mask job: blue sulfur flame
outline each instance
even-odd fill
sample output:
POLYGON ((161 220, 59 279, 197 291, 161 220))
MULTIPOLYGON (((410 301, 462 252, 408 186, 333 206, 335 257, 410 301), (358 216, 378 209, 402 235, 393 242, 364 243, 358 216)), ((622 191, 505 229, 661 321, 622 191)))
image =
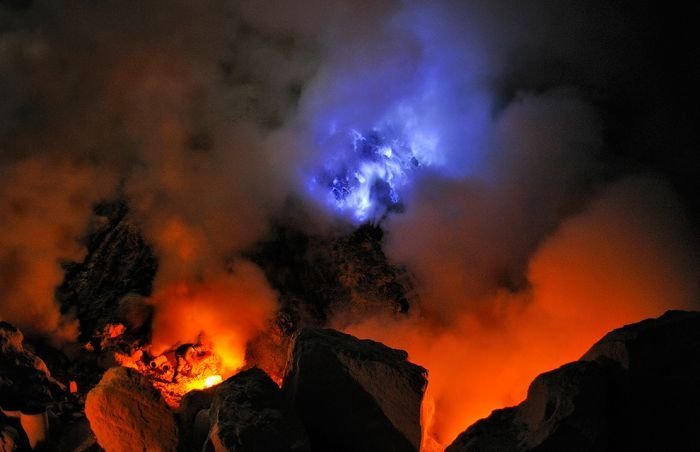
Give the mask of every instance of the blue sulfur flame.
POLYGON ((341 213, 348 214, 352 219, 360 222, 378 218, 390 211, 400 210, 402 206, 402 191, 409 183, 413 172, 430 163, 426 150, 431 148, 430 143, 420 142, 415 137, 407 136, 405 128, 375 127, 368 131, 350 130, 340 132, 333 130, 324 144, 330 148, 326 150, 327 161, 312 179, 312 191, 321 191, 325 202, 341 213))
POLYGON ((460 37, 464 21, 451 21, 450 10, 437 6, 440 2, 406 2, 405 8, 377 29, 374 39, 351 39, 320 73, 313 85, 308 89, 303 107, 304 144, 310 143, 313 151, 301 165, 301 176, 310 197, 334 214, 358 222, 380 220, 389 212, 408 208, 414 193, 424 189, 423 183, 436 176, 452 179, 483 175, 488 156, 486 152, 492 123, 493 102, 488 91, 488 60, 476 41, 469 39, 455 39, 455 32, 460 37), (446 23, 460 28, 457 32, 446 23))

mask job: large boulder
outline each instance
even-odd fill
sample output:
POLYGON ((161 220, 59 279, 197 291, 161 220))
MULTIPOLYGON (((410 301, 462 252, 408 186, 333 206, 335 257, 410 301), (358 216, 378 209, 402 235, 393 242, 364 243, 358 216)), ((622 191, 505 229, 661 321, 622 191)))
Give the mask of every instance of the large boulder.
POLYGON ((300 422, 292 410, 287 408, 280 389, 264 371, 258 368, 251 368, 232 377, 217 387, 209 412, 210 426, 209 444, 218 452, 226 451, 247 452, 265 451, 274 452, 305 452, 310 450, 308 440, 300 422))
POLYGON ((303 329, 297 336, 290 356, 283 384, 283 388, 297 411, 308 433, 313 450, 356 451, 380 450, 385 451, 418 451, 421 441, 420 408, 427 382, 425 369, 409 362, 405 351, 392 349, 378 342, 363 340, 330 329, 303 329))
POLYGON ((100 446, 108 452, 147 451, 176 451, 178 443, 178 431, 174 416, 159 393, 153 387, 145 376, 130 368, 117 367, 109 370, 105 373, 98 385, 89 392, 85 404, 85 413, 100 446))
POLYGON ((182 398, 177 414, 178 423, 180 432, 180 450, 201 450, 208 437, 210 430, 209 412, 215 392, 220 385, 200 390, 194 390, 189 392, 182 398))
POLYGON ((596 343, 580 360, 539 376, 531 383, 526 400, 518 406, 494 411, 491 416, 472 425, 447 448, 445 452, 532 451, 549 451, 666 450, 673 451, 700 450, 700 431, 696 426, 700 408, 700 313, 671 311, 659 318, 647 320, 615 330, 596 343))

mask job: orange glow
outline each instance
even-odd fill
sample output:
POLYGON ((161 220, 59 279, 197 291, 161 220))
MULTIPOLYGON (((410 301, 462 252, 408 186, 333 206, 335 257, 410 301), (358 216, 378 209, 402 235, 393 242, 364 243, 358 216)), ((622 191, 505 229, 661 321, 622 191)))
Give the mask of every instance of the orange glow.
POLYGON ((252 264, 244 261, 231 263, 228 272, 209 275, 205 278, 189 278, 166 283, 159 281, 151 300, 156 306, 151 345, 128 356, 117 354, 116 358, 121 365, 135 368, 148 377, 170 406, 177 407, 183 395, 190 391, 214 386, 244 367, 248 341, 267 327, 276 310, 276 296, 268 286, 260 270, 252 264))
POLYGON ((222 382, 223 380, 221 376, 219 375, 214 375, 206 378, 204 384, 204 388, 208 388, 216 385, 222 382))
POLYGON ((159 391, 168 405, 174 408, 178 407, 183 396, 190 391, 205 389, 216 385, 222 382, 222 358, 211 349, 209 344, 203 342, 195 344, 184 344, 173 348, 160 355, 152 356, 141 349, 137 349, 131 356, 117 353, 114 358, 123 366, 133 368, 149 378, 154 387, 159 391))
POLYGON ((221 383, 223 379, 221 375, 212 375, 195 379, 189 382, 186 387, 187 392, 194 390, 200 390, 212 387, 221 383))
POLYGON ((226 378, 244 366, 247 342, 256 334, 264 330, 276 309, 275 295, 268 287, 260 270, 251 264, 242 262, 236 264, 232 273, 213 277, 205 283, 193 282, 181 282, 173 283, 159 289, 153 297, 154 302, 158 307, 153 326, 152 351, 155 356, 170 348, 175 344, 196 343, 204 339, 209 343, 212 351, 221 358, 222 364, 221 375, 226 378))
POLYGON ((424 452, 440 450, 451 443, 455 437, 478 419, 488 416, 492 410, 517 404, 525 398, 528 385, 537 375, 579 358, 598 340, 610 330, 651 317, 659 316, 667 309, 691 309, 696 284, 683 270, 682 252, 672 246, 674 234, 662 220, 645 215, 646 205, 633 206, 623 192, 600 202, 589 211, 564 223, 558 232, 543 244, 530 260, 528 274, 532 289, 515 294, 504 291, 483 299, 464 300, 461 312, 449 323, 432 320, 429 313, 415 313, 412 318, 401 320, 374 319, 346 328, 348 332, 360 337, 378 340, 390 346, 408 351, 410 360, 426 367, 429 373, 429 383, 423 414, 424 439, 422 448, 424 452))

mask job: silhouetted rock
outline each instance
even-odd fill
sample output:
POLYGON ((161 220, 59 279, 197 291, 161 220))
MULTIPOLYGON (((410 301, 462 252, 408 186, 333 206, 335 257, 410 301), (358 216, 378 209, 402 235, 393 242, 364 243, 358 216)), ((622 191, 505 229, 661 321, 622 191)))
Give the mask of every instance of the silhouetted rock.
POLYGON ((151 248, 144 238, 139 228, 130 221, 128 210, 124 202, 102 202, 96 206, 90 234, 86 237, 87 254, 83 262, 66 264, 66 275, 56 294, 64 311, 75 312, 80 322, 81 339, 90 339, 109 323, 125 322, 128 326, 132 323, 148 324, 139 317, 150 317, 151 313, 146 305, 137 307, 148 312, 134 312, 136 307, 129 305, 130 298, 124 299, 125 295, 134 294, 148 296, 151 292, 153 279, 157 269, 157 261, 151 248))
POLYGON ((426 383, 426 370, 407 361, 406 351, 392 349, 377 342, 358 339, 352 336, 328 329, 303 329, 296 338, 284 378, 283 389, 289 396, 300 417, 309 436, 313 450, 322 451, 418 451, 421 442, 420 409, 426 383))
POLYGON ((299 420, 292 410, 287 409, 280 389, 265 372, 257 368, 251 368, 232 377, 217 387, 209 413, 211 425, 209 444, 217 452, 227 451, 248 452, 262 451, 277 452, 305 452, 310 450, 308 440, 299 420))
POLYGON ((526 400, 516 407, 493 411, 491 416, 472 425, 447 448, 445 452, 530 451, 625 451, 654 450, 675 451, 700 450, 700 432, 697 428, 697 417, 700 412, 700 313, 671 311, 656 319, 650 319, 615 330, 596 343, 580 360, 538 376, 530 386, 526 400))
POLYGON ((53 378, 43 360, 23 347, 23 335, 18 329, 8 323, 0 321, 0 411, 6 415, 6 419, 15 419, 13 427, 22 438, 26 438, 27 443, 33 447, 47 438, 48 434, 48 427, 47 406, 64 393, 65 387, 53 378))
POLYGON ((215 392, 220 385, 202 390, 193 390, 186 394, 181 400, 177 415, 179 423, 181 436, 180 443, 182 450, 202 450, 202 447, 208 437, 210 429, 209 412, 214 396, 215 392))
POLYGON ((107 451, 176 451, 178 443, 178 431, 173 414, 157 391, 152 386, 146 377, 131 368, 119 367, 107 370, 98 385, 89 392, 85 404, 85 412, 99 445, 107 451))
POLYGON ((285 218, 274 226, 267 237, 257 244, 250 253, 250 258, 263 269, 269 282, 279 294, 280 309, 274 325, 270 330, 250 343, 247 350, 247 361, 264 369, 269 375, 282 376, 286 362, 286 353, 290 346, 292 336, 303 327, 324 327, 332 316, 358 320, 379 315, 401 315, 407 313, 417 296, 413 290, 411 278, 406 269, 390 262, 383 250, 384 233, 378 225, 366 224, 344 234, 315 233, 311 234, 292 225, 305 222, 295 216, 302 214, 290 207, 288 213, 293 218, 285 218))
POLYGON ((0 414, 0 452, 13 452, 19 450, 21 446, 20 435, 16 428, 6 424, 1 413, 0 414))

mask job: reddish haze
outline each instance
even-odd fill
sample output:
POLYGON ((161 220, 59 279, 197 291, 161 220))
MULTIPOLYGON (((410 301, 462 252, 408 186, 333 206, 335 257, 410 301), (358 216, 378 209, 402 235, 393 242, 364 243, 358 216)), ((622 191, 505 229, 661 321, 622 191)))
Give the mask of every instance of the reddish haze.
POLYGON ((588 211, 565 222, 554 235, 544 243, 530 260, 528 276, 533 288, 526 294, 498 293, 488 300, 472 300, 449 326, 435 324, 419 316, 404 322, 371 321, 349 328, 351 333, 380 340, 394 347, 406 349, 412 360, 429 368, 428 404, 435 404, 433 417, 430 408, 423 410, 427 414, 424 424, 429 436, 424 449, 434 440, 445 446, 477 419, 487 416, 494 409, 519 403, 525 396, 528 385, 536 375, 578 358, 597 340, 611 329, 649 317, 661 315, 667 309, 692 307, 690 302, 697 290, 689 264, 692 257, 685 255, 681 244, 685 233, 678 207, 667 188, 651 178, 636 178, 614 186, 603 199, 594 203, 588 211))
POLYGON ((0 249, 0 319, 11 322, 28 334, 40 334, 48 336, 57 343, 74 339, 77 333, 77 321, 68 316, 62 316, 54 299, 54 290, 64 277, 60 263, 68 260, 81 260, 86 250, 77 241, 89 223, 90 205, 106 193, 98 186, 98 181, 107 181, 109 177, 95 168, 70 159, 43 157, 26 158, 7 166, 0 166, 0 249))
POLYGON ((202 339, 211 343, 213 351, 221 357, 224 376, 230 375, 245 364, 245 348, 248 341, 267 326, 267 322, 274 314, 277 305, 275 295, 268 286, 260 270, 251 263, 240 261, 233 266, 231 273, 208 277, 206 283, 198 282, 174 282, 158 288, 153 298, 157 306, 153 327, 153 353, 160 353, 179 343, 194 343, 202 339))

